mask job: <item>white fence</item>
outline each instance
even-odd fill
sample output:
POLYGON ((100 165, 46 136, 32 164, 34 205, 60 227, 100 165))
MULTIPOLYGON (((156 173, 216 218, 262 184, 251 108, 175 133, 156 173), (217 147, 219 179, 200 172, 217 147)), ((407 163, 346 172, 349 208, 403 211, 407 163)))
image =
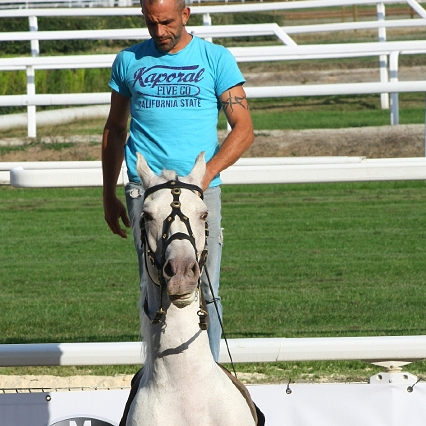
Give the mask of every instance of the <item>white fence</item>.
MULTIPOLYGON (((311 361, 340 361, 359 360, 371 363, 382 363, 389 362, 387 369, 396 372, 401 365, 426 358, 426 336, 384 336, 380 337, 288 338, 267 338, 229 339, 228 344, 234 363, 270 362, 311 361)), ((140 364, 144 362, 143 342, 103 342, 101 343, 62 343, 30 344, 6 344, 0 345, 0 366, 66 366, 89 365, 125 365, 140 364)), ((225 343, 222 339, 219 362, 224 363, 230 362, 225 343)))
MULTIPOLYGON (((426 12, 416 0, 320 0, 276 3, 266 3, 214 6, 197 6, 192 8, 192 14, 203 14, 203 27, 188 27, 189 31, 201 37, 211 39, 217 37, 235 37, 261 35, 275 35, 282 45, 257 48, 230 48, 238 62, 275 61, 373 56, 380 57, 380 82, 337 85, 314 85, 246 88, 248 97, 320 96, 329 95, 382 93, 382 108, 388 108, 388 93, 391 93, 391 109, 390 120, 391 124, 399 124, 398 92, 425 92, 426 81, 398 82, 398 60, 400 54, 419 54, 426 53, 426 45, 423 40, 400 42, 386 42, 386 27, 426 27, 426 12), (378 12, 376 21, 282 27, 275 24, 211 26, 211 14, 220 13, 252 12, 271 10, 286 10, 338 6, 360 5, 375 4, 378 12), (335 31, 378 28, 378 43, 353 43, 337 45, 318 45, 302 46, 295 43, 290 35, 311 32, 335 31), (385 4, 406 3, 419 15, 420 19, 385 21, 385 4)), ((41 69, 110 67, 115 55, 88 55, 57 57, 38 57, 40 40, 75 39, 129 39, 142 40, 149 37, 148 31, 144 29, 97 30, 91 31, 38 31, 37 16, 75 16, 140 15, 139 8, 82 8, 78 9, 26 9, 2 11, 1 17, 29 17, 30 32, 12 33, 0 33, 0 41, 18 40, 31 42, 32 57, 0 59, 0 71, 27 70, 27 95, 0 96, 0 106, 27 106, 28 118, 28 137, 36 137, 36 106, 48 105, 109 104, 109 93, 85 94, 35 95, 34 70, 41 69)))
MULTIPOLYGON (((87 7, 114 7, 115 0, 0 0, 0 9, 10 9, 15 8, 24 9, 40 7, 43 8, 49 8, 66 7, 70 8, 87 7)), ((118 0, 118 6, 132 6, 132 0, 118 0)))
MULTIPOLYGON (((242 158, 235 164, 220 174, 224 184, 255 184, 278 183, 309 183, 379 181, 400 180, 426 180, 426 158, 422 157, 411 158, 377 159, 367 159, 363 157, 353 157, 340 156, 336 157, 292 157, 270 158, 242 158)), ((62 162, 42 162, 0 163, 0 183, 6 184, 10 182, 11 186, 28 188, 47 187, 85 187, 102 186, 102 178, 101 163, 98 161, 62 162)), ((118 182, 121 186, 127 183, 127 171, 123 163, 118 182)))

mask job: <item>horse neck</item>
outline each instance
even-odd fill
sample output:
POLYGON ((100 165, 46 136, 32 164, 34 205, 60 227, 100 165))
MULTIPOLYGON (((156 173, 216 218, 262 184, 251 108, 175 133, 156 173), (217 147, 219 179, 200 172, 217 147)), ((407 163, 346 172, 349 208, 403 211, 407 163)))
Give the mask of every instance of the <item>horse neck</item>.
MULTIPOLYGON (((209 365, 209 360, 214 363, 210 348, 206 331, 202 331, 199 326, 197 313, 199 309, 197 300, 183 308, 178 308, 169 302, 166 295, 163 299, 163 309, 167 312, 160 324, 153 324, 144 313, 142 320, 142 331, 146 346, 146 360, 145 365, 149 370, 156 371, 167 369, 177 374, 181 371, 187 373, 187 368, 199 363, 200 358, 209 365)), ((159 289, 155 284, 149 283, 147 287, 147 299, 151 315, 160 306, 159 289)))

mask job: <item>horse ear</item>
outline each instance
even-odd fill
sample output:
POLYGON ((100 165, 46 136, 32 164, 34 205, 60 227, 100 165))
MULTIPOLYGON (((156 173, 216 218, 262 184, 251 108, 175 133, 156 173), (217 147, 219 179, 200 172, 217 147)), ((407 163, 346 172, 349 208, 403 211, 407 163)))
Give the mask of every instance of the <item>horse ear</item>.
POLYGON ((149 187, 150 183, 155 176, 154 172, 151 170, 146 161, 143 155, 142 155, 138 152, 136 153, 137 157, 137 161, 136 168, 139 175, 142 181, 142 184, 145 190, 149 187))
POLYGON ((194 167, 186 178, 188 182, 200 186, 203 178, 206 171, 205 152, 203 151, 197 156, 194 167))

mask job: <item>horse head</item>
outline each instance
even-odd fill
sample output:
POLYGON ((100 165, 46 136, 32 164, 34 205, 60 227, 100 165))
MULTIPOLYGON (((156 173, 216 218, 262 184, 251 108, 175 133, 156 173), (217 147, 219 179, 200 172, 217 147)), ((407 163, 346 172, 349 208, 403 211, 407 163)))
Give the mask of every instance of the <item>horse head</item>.
POLYGON ((206 165, 203 152, 197 157, 194 167, 188 175, 184 177, 177 176, 175 172, 166 170, 159 176, 155 175, 148 165, 144 157, 138 153, 137 168, 144 190, 144 201, 141 222, 142 240, 145 245, 146 266, 151 280, 167 292, 170 302, 180 308, 191 304, 195 297, 199 282, 202 267, 201 260, 204 256, 203 251, 205 247, 207 208, 202 199, 201 183, 206 169, 206 165))

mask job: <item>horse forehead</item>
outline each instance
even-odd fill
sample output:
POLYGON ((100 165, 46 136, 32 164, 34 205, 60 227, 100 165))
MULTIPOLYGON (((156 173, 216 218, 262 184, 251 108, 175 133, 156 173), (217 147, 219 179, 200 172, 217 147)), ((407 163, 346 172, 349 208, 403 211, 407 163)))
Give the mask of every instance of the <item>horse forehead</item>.
POLYGON ((206 208, 206 206, 204 202, 200 197, 198 194, 191 190, 182 190, 182 192, 180 196, 180 201, 182 205, 182 207, 187 208, 191 208, 195 211, 196 210, 197 211, 201 209, 206 208))
MULTIPOLYGON (((166 189, 161 189, 151 194, 144 202, 145 207, 151 209, 156 214, 164 213, 166 216, 170 211, 171 205, 175 198, 171 189, 165 188, 166 189)), ((203 200, 194 191, 187 189, 181 189, 178 199, 181 205, 181 211, 189 215, 193 212, 197 213, 201 210, 208 210, 203 200)))

